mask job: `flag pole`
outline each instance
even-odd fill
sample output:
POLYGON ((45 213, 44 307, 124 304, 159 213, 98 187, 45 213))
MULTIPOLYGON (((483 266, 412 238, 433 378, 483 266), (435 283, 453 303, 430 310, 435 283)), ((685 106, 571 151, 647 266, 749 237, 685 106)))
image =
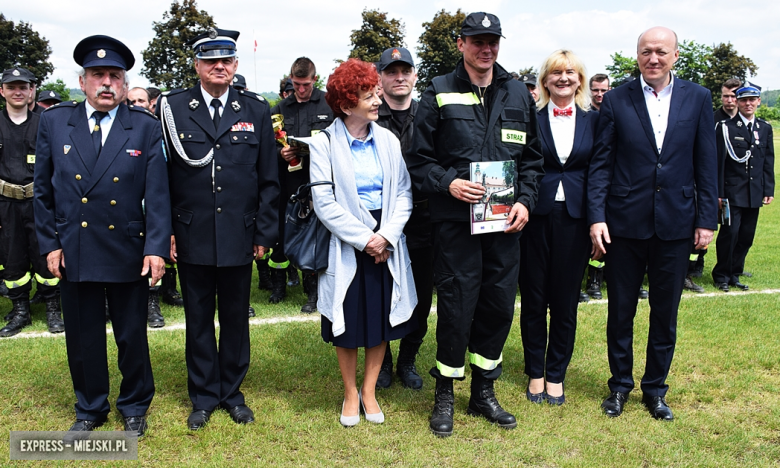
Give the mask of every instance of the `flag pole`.
POLYGON ((259 92, 257 85, 257 78, 256 63, 256 59, 257 43, 255 35, 255 31, 253 28, 253 45, 254 51, 253 55, 254 61, 254 65, 255 85, 255 89, 254 87, 255 92, 259 92))

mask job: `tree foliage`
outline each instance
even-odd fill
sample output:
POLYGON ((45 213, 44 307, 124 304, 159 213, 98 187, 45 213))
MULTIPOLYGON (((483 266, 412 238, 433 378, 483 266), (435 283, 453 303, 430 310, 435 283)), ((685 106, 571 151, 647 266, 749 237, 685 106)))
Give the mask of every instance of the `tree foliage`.
POLYGON ((622 56, 622 51, 614 53, 610 56, 613 62, 611 65, 607 65, 606 68, 610 76, 612 82, 621 82, 630 77, 637 78, 640 73, 636 58, 626 56, 622 56))
POLYGON ((538 77, 539 72, 538 71, 535 67, 531 66, 530 67, 522 68, 517 73, 521 76, 530 74, 538 77))
POLYGON ((388 14, 375 9, 373 10, 364 9, 362 13, 362 24, 360 28, 352 31, 350 37, 352 48, 348 58, 358 58, 366 62, 378 62, 384 49, 392 47, 405 47, 405 24, 398 19, 388 18, 388 14))
POLYGON ((694 41, 688 41, 684 40, 679 45, 679 58, 674 67, 675 72, 675 76, 698 84, 702 84, 704 76, 710 66, 710 57, 712 53, 712 48, 703 44, 699 44, 694 41))
POLYGON ((750 76, 755 75, 758 69, 754 62, 749 58, 739 55, 730 42, 728 43, 720 43, 713 48, 708 60, 708 67, 702 79, 702 85, 712 92, 713 100, 713 105, 716 109, 721 106, 720 96, 722 84, 727 80, 734 77, 738 78, 743 82, 750 76))
POLYGON ((54 66, 49 60, 51 50, 48 40, 33 29, 29 23, 23 22, 16 23, 6 19, 4 15, 0 12, 0 71, 17 66, 27 69, 35 75, 38 83, 42 83, 54 70, 54 66))
POLYGON ((140 73, 158 87, 165 87, 169 89, 189 87, 194 86, 198 79, 192 63, 194 56, 190 47, 186 46, 186 42, 211 28, 216 26, 212 17, 204 10, 198 10, 196 0, 174 0, 169 10, 164 13, 160 22, 153 22, 155 36, 149 43, 148 47, 142 52, 144 67, 140 73))
POLYGON ((58 78, 55 82, 48 82, 38 88, 39 93, 45 91, 55 91, 62 97, 63 101, 71 100, 70 95, 70 91, 65 82, 58 78))
POLYGON ((416 85, 417 91, 421 93, 427 88, 433 78, 446 74, 454 70, 462 55, 457 48, 457 39, 460 33, 462 23, 467 15, 459 9, 453 14, 443 10, 437 12, 432 21, 423 23, 424 32, 420 36, 417 51, 419 59, 417 65, 418 81, 416 85))

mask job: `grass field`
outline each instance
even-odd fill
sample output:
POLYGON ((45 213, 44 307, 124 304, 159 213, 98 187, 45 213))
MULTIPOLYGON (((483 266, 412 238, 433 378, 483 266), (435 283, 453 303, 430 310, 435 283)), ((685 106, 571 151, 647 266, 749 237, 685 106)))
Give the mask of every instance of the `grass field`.
MULTIPOLYGON (((426 384, 420 393, 402 389, 398 383, 377 395, 388 420, 381 427, 362 421, 356 428, 344 429, 337 423, 342 395, 341 381, 334 350, 321 340, 319 321, 267 323, 269 318, 302 316, 298 311, 305 299, 299 286, 282 306, 267 305, 268 292, 253 291, 252 303, 259 315, 251 328, 252 364, 242 389, 257 418, 255 425, 236 426, 225 412, 217 411, 206 429, 193 434, 184 424, 191 407, 187 396, 183 330, 170 326, 183 323, 183 310, 163 307, 169 327, 148 334, 157 392, 149 413, 150 430, 139 444, 139 462, 93 462, 94 466, 354 466, 475 466, 613 467, 656 466, 779 466, 780 456, 780 210, 777 202, 762 210, 756 240, 747 260, 751 293, 720 293, 712 286, 710 271, 715 261, 714 243, 706 259, 703 296, 685 292, 679 313, 677 351, 670 375, 668 401, 675 413, 674 423, 655 422, 640 403, 641 391, 633 392, 623 415, 613 420, 602 415, 598 406, 608 393, 606 382, 609 377, 605 336, 607 301, 593 301, 580 307, 576 348, 566 381, 567 403, 562 407, 537 406, 526 401, 518 311, 504 354, 504 374, 495 387, 502 405, 518 417, 518 429, 507 432, 464 414, 468 399, 468 380, 456 383, 455 434, 444 440, 431 435, 427 427, 433 399, 433 379, 425 372, 435 360, 435 313, 430 318, 431 331, 417 361, 426 384)), ((73 421, 74 397, 67 365, 64 338, 46 333, 43 305, 35 305, 34 324, 23 332, 28 337, 1 340, 0 437, 7 441, 11 430, 66 430, 73 421)), ((639 381, 643 369, 649 307, 646 301, 639 304, 635 336, 635 380, 639 381)), ((120 379, 115 363, 117 349, 108 335, 112 387, 110 401, 116 401, 120 379)), ((10 462, 7 442, 0 445, 0 466, 22 466, 36 462, 10 462)), ((121 416, 114 410, 102 430, 122 430, 121 416)), ((61 466, 81 466, 85 462, 60 462, 61 466)), ((0 311, 11 305, 2 298, 0 311)))

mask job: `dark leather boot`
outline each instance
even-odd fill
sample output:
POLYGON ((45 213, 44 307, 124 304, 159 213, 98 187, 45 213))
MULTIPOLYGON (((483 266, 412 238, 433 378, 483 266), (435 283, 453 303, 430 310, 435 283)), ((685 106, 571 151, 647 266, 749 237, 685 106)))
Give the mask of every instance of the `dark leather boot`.
POLYGON ((393 365, 392 360, 392 355, 389 341, 386 346, 386 349, 382 365, 377 379, 376 386, 377 389, 384 388, 389 388, 392 382, 392 369, 393 365))
POLYGON ((588 277, 587 282, 586 291, 591 298, 599 300, 603 298, 601 291, 603 280, 603 268, 596 268, 589 265, 588 268, 588 277))
POLYGON ((454 403, 453 379, 438 377, 436 378, 435 401, 432 413, 430 419, 429 427, 433 434, 440 437, 447 437, 452 435, 453 429, 454 403))
POLYGON ((286 271, 283 269, 271 269, 270 273, 272 284, 272 292, 269 298, 269 303, 276 304, 284 300, 286 296, 286 271))
POLYGON ((13 308, 10 314, 12 315, 9 322, 0 331, 0 337, 10 337, 17 334, 25 327, 31 325, 30 306, 29 299, 18 299, 13 301, 13 308))
POLYGON ((270 274, 270 268, 267 259, 260 259, 256 261, 256 266, 258 273, 258 289, 263 290, 271 291, 273 287, 270 274))
POLYGON ((33 295, 33 296, 30 300, 30 305, 34 304, 43 303, 45 302, 45 299, 41 293, 40 290, 36 290, 36 291, 33 295))
POLYGON ((177 290, 176 286, 177 270, 174 268, 167 268, 162 279, 161 289, 162 301, 167 304, 179 307, 183 307, 184 303, 181 295, 177 290))
POLYGON ((302 306, 301 311, 302 313, 309 314, 316 312, 317 308, 318 292, 318 278, 317 273, 305 272, 303 274, 303 288, 307 295, 307 302, 302 306))
POLYGON ((471 396, 467 411, 468 414, 474 416, 481 416, 505 429, 513 429, 517 426, 517 422, 514 416, 503 409, 500 405, 495 396, 494 391, 493 380, 487 379, 473 372, 471 384, 471 396))
POLYGON ((48 331, 51 333, 60 333, 65 331, 60 302, 60 297, 58 293, 53 297, 45 299, 46 310, 48 331))
POLYGON ((402 339, 400 343, 398 356, 396 366, 396 373, 405 388, 410 388, 416 390, 422 389, 423 385, 423 380, 416 369, 415 362, 416 356, 422 343, 410 343, 406 339, 402 339))
POLYGON ((159 289, 149 289, 148 308, 148 317, 147 315, 148 326, 152 328, 159 328, 164 327, 165 323, 159 304, 159 289))
POLYGON ((5 297, 7 298, 9 293, 8 287, 6 285, 4 281, 0 280, 0 296, 5 297))
POLYGON ((291 265, 286 268, 288 278, 287 287, 294 287, 300 285, 300 280, 297 269, 291 265))

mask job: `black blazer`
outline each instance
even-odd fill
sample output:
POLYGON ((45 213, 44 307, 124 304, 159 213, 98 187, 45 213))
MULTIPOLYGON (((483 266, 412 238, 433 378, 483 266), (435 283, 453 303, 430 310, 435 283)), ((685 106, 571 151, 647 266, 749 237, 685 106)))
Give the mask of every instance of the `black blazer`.
POLYGON ((540 182, 538 203, 532 214, 537 215, 545 215, 550 213, 554 204, 559 182, 563 184, 566 208, 570 216, 577 219, 585 217, 586 213, 586 196, 588 167, 593 151, 598 112, 589 112, 577 107, 575 115, 575 132, 572 150, 565 164, 561 164, 554 142, 549 117, 548 105, 538 111, 538 118, 544 161, 544 175, 540 182))

